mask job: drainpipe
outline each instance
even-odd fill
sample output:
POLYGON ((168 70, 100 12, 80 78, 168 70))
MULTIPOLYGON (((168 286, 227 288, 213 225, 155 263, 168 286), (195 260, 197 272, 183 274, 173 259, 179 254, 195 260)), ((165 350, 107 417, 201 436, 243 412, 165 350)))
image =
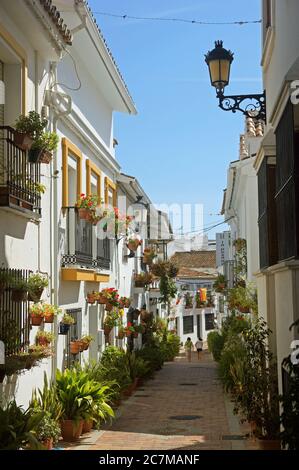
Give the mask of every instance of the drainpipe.
MULTIPOLYGON (((57 149, 53 152, 53 158, 51 162, 50 195, 50 237, 51 241, 50 246, 50 275, 51 297, 51 301, 54 305, 58 305, 58 288, 59 270, 58 259, 59 255, 58 248, 58 227, 57 223, 59 214, 58 213, 58 179, 57 175, 59 174, 58 165, 58 154, 57 149)), ((52 122, 52 131, 57 133, 57 124, 59 119, 63 116, 70 114, 71 109, 59 113, 52 108, 50 111, 50 122, 52 122)), ((57 63, 53 61, 50 65, 50 72, 55 84, 57 83, 57 63)), ((52 380, 55 381, 57 365, 57 355, 54 355, 52 362, 52 380)), ((57 326, 57 320, 54 321, 55 329, 57 326)), ((57 86, 52 87, 57 90, 57 86)))

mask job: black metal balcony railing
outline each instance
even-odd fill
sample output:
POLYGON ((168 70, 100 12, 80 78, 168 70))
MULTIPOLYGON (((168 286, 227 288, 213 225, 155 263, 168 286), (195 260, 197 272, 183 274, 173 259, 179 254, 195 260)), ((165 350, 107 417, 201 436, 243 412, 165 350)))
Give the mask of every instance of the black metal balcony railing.
POLYGON ((99 268, 106 269, 110 269, 110 240, 106 238, 102 240, 96 237, 96 227, 92 225, 89 221, 80 218, 76 207, 67 207, 62 209, 66 212, 66 238, 65 253, 62 258, 62 266, 77 265, 83 268, 87 268, 94 269, 99 268))
POLYGON ((0 126, 0 136, 2 144, 0 148, 0 206, 11 207, 23 210, 27 210, 39 213, 41 212, 41 197, 37 187, 40 182, 40 164, 34 164, 28 163, 27 153, 15 145, 14 140, 14 136, 15 130, 8 126, 0 126))
POLYGON ((11 287, 12 280, 23 280, 27 281, 31 271, 27 270, 13 269, 0 269, 0 340, 4 342, 5 346, 5 353, 7 356, 24 351, 24 348, 29 345, 30 325, 28 314, 28 301, 14 302, 11 297, 12 285, 11 287))

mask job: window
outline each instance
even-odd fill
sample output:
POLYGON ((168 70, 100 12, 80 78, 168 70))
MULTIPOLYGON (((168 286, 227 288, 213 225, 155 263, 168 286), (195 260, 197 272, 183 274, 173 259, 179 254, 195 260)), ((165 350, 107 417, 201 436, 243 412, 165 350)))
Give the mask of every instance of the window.
POLYGON ((194 320, 193 316, 183 317, 183 334, 189 334, 194 332, 194 320))
POLYGON ((213 314, 210 313, 205 315, 205 330, 208 331, 213 330, 215 328, 214 323, 214 314, 213 314))
POLYGON ((88 159, 86 161, 86 194, 89 195, 94 192, 92 189, 92 178, 94 175, 96 182, 96 189, 99 199, 101 199, 101 193, 102 195, 101 188, 101 172, 97 166, 92 162, 88 159))
POLYGON ((62 176, 63 198, 62 204, 64 208, 65 207, 74 206, 77 200, 82 192, 82 154, 80 150, 66 138, 62 138, 62 176), (70 179, 73 172, 76 175, 74 184, 70 179))
POLYGON ((116 185, 107 177, 105 177, 105 204, 109 204, 110 206, 115 207, 117 206, 116 193, 116 185))
POLYGON ((70 342, 78 339, 81 337, 81 333, 82 309, 80 308, 77 308, 73 309, 66 309, 65 312, 66 313, 70 315, 74 318, 75 322, 72 326, 71 324, 67 337, 67 354, 66 367, 69 368, 73 365, 81 358, 77 355, 75 356, 70 353, 70 342))

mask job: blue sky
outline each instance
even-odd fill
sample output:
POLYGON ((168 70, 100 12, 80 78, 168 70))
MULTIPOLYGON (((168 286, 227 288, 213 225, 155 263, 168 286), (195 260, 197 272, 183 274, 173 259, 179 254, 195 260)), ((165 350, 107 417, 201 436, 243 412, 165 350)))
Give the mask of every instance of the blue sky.
MULTIPOLYGON (((232 94, 260 93, 262 89, 260 61, 261 51, 261 25, 233 26, 203 26, 189 24, 116 19, 95 14, 97 21, 120 68, 138 109, 138 116, 115 114, 115 136, 119 142, 117 156, 124 172, 136 176, 154 203, 204 203, 204 224, 209 225, 222 219, 218 214, 221 206, 223 190, 226 184, 227 163, 238 158, 239 135, 244 129, 244 118, 242 114, 225 113, 218 108, 214 90, 209 83, 208 70, 204 60, 204 54, 213 47, 215 39, 223 39, 224 45, 235 53, 235 59, 232 65, 231 84, 225 93, 232 94)), ((212 21, 256 20, 261 18, 260 0, 245 2, 238 0, 149 0, 89 0, 90 5, 94 11, 141 16, 171 17, 212 21)))

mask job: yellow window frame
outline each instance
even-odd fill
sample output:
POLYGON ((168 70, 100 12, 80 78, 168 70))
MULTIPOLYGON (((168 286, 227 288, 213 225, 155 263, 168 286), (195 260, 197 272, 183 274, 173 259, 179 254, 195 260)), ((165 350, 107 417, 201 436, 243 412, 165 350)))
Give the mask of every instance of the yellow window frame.
POLYGON ((91 177, 92 173, 96 176, 97 182, 97 194, 99 198, 100 202, 101 200, 102 191, 101 189, 102 173, 100 169, 93 162, 88 159, 86 161, 86 194, 89 195, 91 194, 91 177))
POLYGON ((109 202, 109 191, 110 189, 113 195, 113 207, 116 207, 117 205, 117 190, 116 185, 110 178, 106 177, 105 178, 104 182, 105 188, 105 204, 107 205, 109 202))
MULTIPOLYGON (((69 155, 75 158, 77 162, 77 198, 79 198, 82 192, 82 152, 70 141, 64 137, 62 140, 62 189, 63 187, 62 194, 62 203, 63 207, 69 207, 69 202, 68 191, 69 187, 68 174, 68 159, 69 155)), ((74 200, 73 204, 76 202, 74 200)))

